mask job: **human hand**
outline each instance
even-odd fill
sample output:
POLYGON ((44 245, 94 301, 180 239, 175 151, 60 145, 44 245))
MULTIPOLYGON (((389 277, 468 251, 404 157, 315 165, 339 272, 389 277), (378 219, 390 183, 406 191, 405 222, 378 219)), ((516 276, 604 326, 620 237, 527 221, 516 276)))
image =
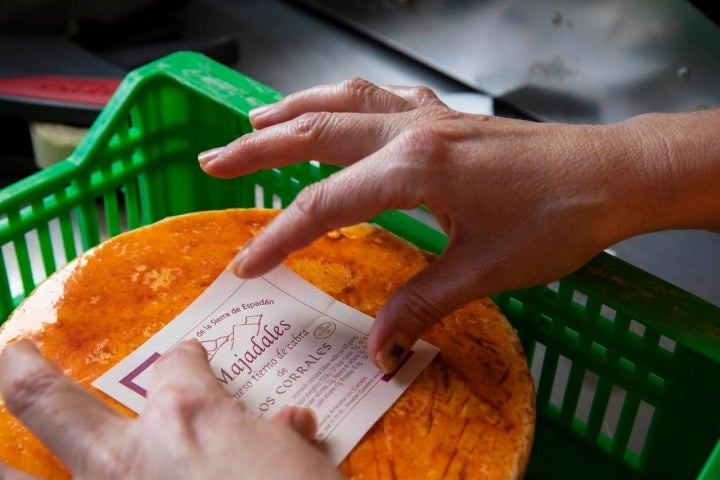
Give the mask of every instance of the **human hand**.
POLYGON ((605 126, 549 124, 459 113, 448 108, 427 88, 378 87, 359 78, 335 85, 326 85, 293 94, 277 103, 251 112, 250 120, 256 130, 225 146, 199 155, 203 171, 218 177, 232 177, 310 159, 348 167, 304 189, 293 203, 247 245, 234 261, 234 271, 241 277, 254 277, 272 268, 289 253, 304 246, 326 231, 372 218, 387 209, 413 209, 424 203, 450 238, 440 258, 397 291, 378 313, 368 341, 369 353, 381 369, 390 372, 419 335, 432 324, 468 301, 510 289, 545 283, 576 270, 591 257, 621 239, 664 226, 651 221, 668 198, 662 183, 664 164, 653 160, 657 153, 667 157, 662 130, 645 120, 605 126))
MULTIPOLYGON (((152 478, 192 478, 205 479, 235 477, 247 479, 300 478, 342 478, 327 457, 310 443, 315 437, 316 423, 311 411, 300 408, 286 408, 270 421, 255 416, 225 392, 211 373, 204 349, 195 341, 182 343, 159 359, 154 369, 145 410, 137 419, 131 419, 118 413, 94 395, 63 375, 43 358, 30 341, 20 341, 6 347, 0 356, 0 389, 7 407, 53 450, 76 478, 152 478)), ((17 480, 35 478, 0 464, 0 478, 17 480)))

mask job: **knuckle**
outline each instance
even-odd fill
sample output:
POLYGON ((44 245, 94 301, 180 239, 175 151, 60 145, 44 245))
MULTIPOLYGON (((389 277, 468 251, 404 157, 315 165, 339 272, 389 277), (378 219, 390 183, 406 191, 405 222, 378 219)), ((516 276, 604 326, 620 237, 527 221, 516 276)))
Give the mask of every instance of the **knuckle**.
POLYGON ((443 310, 432 303, 422 291, 416 289, 412 289, 405 292, 406 299, 405 306, 405 314, 403 317, 412 323, 411 328, 418 332, 424 332, 444 317, 443 310))
POLYGON ((401 144, 402 148, 418 154, 414 160, 423 159, 432 159, 444 153, 447 147, 447 142, 440 133, 434 126, 427 124, 420 124, 412 127, 403 132, 398 140, 401 144))
POLYGON ((291 135, 304 145, 311 145, 317 142, 322 138, 323 134, 327 128, 332 114, 325 112, 306 112, 301 115, 291 123, 291 135))
MULTIPOLYGON (((331 224, 338 221, 342 221, 342 216, 347 213, 341 209, 337 208, 337 196, 338 189, 334 182, 326 179, 311 184, 301 190, 291 205, 287 210, 296 225, 302 225, 303 232, 311 232, 313 236, 318 236, 332 229, 331 224)), ((280 245, 285 255, 292 253, 280 245)), ((282 244, 282 240, 277 243, 282 244)))
POLYGON ((309 219, 317 218, 323 210, 323 206, 326 202, 328 194, 327 181, 318 181, 307 186, 299 193, 294 202, 296 208, 299 215, 309 219))
POLYGON ((418 106, 437 104, 439 101, 439 99, 432 89, 426 86, 419 86, 411 88, 411 96, 418 106))
POLYGON ((341 87, 343 91, 343 96, 350 100, 353 109, 364 111, 376 111, 379 98, 378 94, 384 91, 379 86, 362 78, 356 77, 348 80, 342 83, 341 87))
POLYGON ((444 131, 449 128, 453 121, 467 119, 467 114, 462 113, 440 104, 430 104, 421 106, 414 111, 414 114, 417 120, 426 125, 432 125, 439 131, 444 131))
POLYGON ((360 77, 354 77, 341 82, 340 87, 344 93, 344 94, 352 98, 364 99, 366 96, 378 87, 372 83, 360 77))

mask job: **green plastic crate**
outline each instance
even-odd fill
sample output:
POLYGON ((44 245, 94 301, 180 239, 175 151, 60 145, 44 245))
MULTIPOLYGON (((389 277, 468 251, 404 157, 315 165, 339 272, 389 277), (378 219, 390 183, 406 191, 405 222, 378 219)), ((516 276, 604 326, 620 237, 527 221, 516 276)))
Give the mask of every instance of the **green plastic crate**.
MULTIPOLYGON (((517 329, 537 384, 538 430, 528 470, 529 479, 720 479, 720 309, 604 253, 576 273, 550 285, 496 295, 495 300, 517 329)), ((256 206, 279 207, 287 206, 304 186, 326 176, 335 169, 312 162, 255 173, 235 180, 216 180, 199 171, 196 153, 225 143, 250 130, 247 113, 251 108, 280 99, 280 93, 198 54, 182 51, 130 73, 70 158, 0 191, 0 242, 5 276, 0 279, 0 319, 4 319, 47 275, 105 238, 177 214, 201 210, 256 206)), ((375 221, 429 251, 441 252, 447 237, 400 212, 386 212, 375 221)))

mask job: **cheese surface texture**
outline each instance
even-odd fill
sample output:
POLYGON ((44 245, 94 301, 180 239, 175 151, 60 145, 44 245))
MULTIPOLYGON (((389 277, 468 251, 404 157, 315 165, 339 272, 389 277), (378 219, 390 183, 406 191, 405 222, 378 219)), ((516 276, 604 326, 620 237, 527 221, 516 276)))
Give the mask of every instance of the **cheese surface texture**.
MULTIPOLYGON (((93 380, 126 356, 186 308, 220 274, 241 247, 278 213, 274 210, 232 209, 194 213, 170 218, 114 237, 88 252, 49 278, 15 311, 0 330, 0 347, 20 336, 31 338, 58 368, 127 415, 133 413, 89 385, 93 380)), ((422 337, 440 348, 440 354, 370 431, 339 467, 351 479, 473 478, 504 479, 522 478, 532 443, 535 416, 533 385, 522 348, 510 324, 490 299, 470 303, 445 318, 422 337)), ((363 224, 330 232, 286 259, 285 265, 329 295, 373 317, 389 296, 402 284, 433 261, 433 256, 380 228, 363 224)), ((0 459, 16 468, 50 479, 70 478, 68 471, 0 404, 0 459)))

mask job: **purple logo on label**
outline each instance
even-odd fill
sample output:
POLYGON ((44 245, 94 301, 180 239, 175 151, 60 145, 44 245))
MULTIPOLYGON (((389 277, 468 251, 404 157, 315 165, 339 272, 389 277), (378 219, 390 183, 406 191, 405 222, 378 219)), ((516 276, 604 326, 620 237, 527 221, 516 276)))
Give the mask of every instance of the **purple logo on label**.
POLYGON ((147 396, 147 390, 135 383, 135 379, 151 366, 155 362, 161 357, 161 354, 155 352, 137 367, 119 381, 119 383, 138 394, 146 398, 147 396))
POLYGON ((315 328, 314 333, 315 338, 320 339, 324 339, 330 337, 335 332, 336 328, 336 323, 328 321, 321 324, 315 328))

